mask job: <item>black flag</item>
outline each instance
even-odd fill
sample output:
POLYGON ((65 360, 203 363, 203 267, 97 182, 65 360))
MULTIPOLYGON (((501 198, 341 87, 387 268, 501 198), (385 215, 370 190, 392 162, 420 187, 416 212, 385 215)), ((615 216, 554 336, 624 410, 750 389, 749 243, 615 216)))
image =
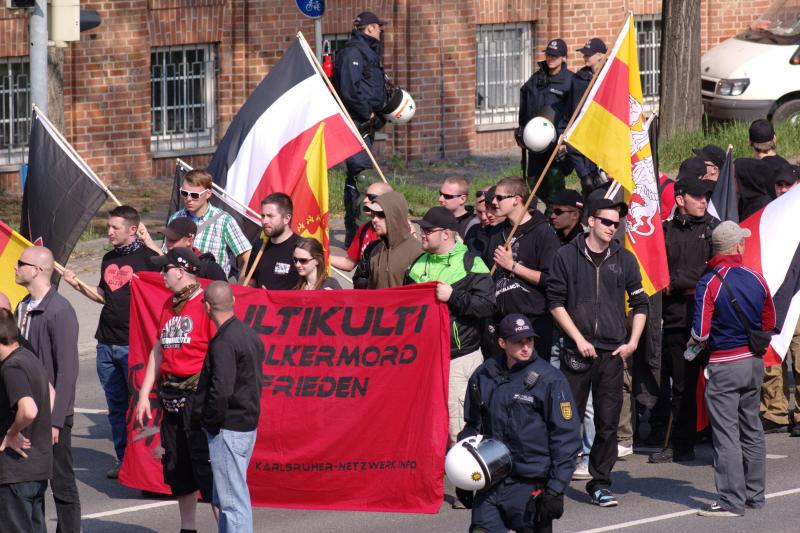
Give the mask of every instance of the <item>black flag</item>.
MULTIPOLYGON (((34 106, 32 117, 28 159, 29 163, 23 196, 20 233, 35 244, 44 246, 51 250, 56 261, 62 265, 66 264, 75 245, 88 224, 106 200, 108 195, 106 187, 46 117, 34 106)), ((54 275, 55 283, 60 278, 54 275)))
POLYGON ((709 202, 708 209, 709 214, 722 221, 730 220, 737 223, 739 222, 738 202, 734 173, 734 165, 732 151, 732 147, 729 146, 723 166, 720 172, 709 202))

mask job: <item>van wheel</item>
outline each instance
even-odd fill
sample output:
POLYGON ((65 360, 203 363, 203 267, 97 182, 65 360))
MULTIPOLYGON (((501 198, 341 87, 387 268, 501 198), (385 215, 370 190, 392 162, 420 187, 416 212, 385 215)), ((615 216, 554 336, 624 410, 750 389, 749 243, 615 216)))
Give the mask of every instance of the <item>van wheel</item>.
POLYGON ((772 122, 776 123, 787 120, 795 126, 800 125, 800 100, 791 100, 783 103, 778 107, 772 117, 772 122))

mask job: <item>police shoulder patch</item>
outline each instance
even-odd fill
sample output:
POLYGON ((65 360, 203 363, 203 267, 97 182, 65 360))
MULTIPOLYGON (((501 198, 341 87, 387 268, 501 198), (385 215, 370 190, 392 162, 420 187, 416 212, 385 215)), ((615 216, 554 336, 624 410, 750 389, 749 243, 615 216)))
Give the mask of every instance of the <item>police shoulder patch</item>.
POLYGON ((571 420, 572 416, 573 416, 571 402, 561 402, 560 407, 561 413, 564 420, 571 420))

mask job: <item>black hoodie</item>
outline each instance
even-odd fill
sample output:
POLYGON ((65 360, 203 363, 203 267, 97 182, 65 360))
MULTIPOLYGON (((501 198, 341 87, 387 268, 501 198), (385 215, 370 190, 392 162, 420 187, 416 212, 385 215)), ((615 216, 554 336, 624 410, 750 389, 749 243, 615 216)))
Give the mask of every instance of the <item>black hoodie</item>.
POLYGON ((775 198, 774 183, 774 167, 771 162, 764 159, 760 160, 752 158, 737 158, 734 163, 736 176, 739 186, 739 220, 744 220, 765 206, 775 198))

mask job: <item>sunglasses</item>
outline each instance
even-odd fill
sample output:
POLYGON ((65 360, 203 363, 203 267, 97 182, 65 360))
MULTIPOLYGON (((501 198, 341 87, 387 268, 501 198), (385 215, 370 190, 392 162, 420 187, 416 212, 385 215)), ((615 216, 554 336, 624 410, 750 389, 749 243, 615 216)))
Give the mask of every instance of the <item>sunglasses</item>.
POLYGON ((479 199, 483 197, 485 193, 484 191, 480 190, 476 192, 476 198, 479 199))
POLYGON ((616 221, 602 217, 599 217, 595 216, 594 218, 600 221, 604 226, 609 227, 617 228, 620 226, 621 222, 618 220, 616 221))
POLYGON ((296 264, 305 265, 310 262, 313 258, 305 258, 293 257, 293 262, 296 264))
POLYGON ((191 192, 181 188, 180 193, 183 198, 190 198, 193 200, 198 200, 202 194, 209 191, 209 189, 205 189, 204 191, 200 192, 191 192))
POLYGON ((381 211, 374 211, 366 209, 365 208, 365 212, 368 216, 372 217, 376 217, 381 219, 385 219, 387 217, 386 216, 385 212, 381 211))
POLYGON ((551 213, 555 216, 561 216, 562 214, 574 212, 577 210, 566 210, 558 208, 554 208, 551 213))
POLYGON ((17 267, 20 268, 27 266, 33 267, 38 269, 39 268, 38 265, 33 264, 25 262, 21 260, 18 260, 16 263, 17 267))
POLYGON ((462 194, 447 194, 441 191, 439 191, 439 195, 447 200, 451 200, 457 198, 461 196, 465 196, 462 194))
POLYGON ((421 228, 421 231, 423 235, 428 236, 436 232, 443 231, 443 228, 433 228, 425 229, 421 228))
POLYGON ((370 193, 364 195, 370 202, 375 202, 379 195, 375 194, 368 194, 370 193))
POLYGON ((507 199, 512 198, 516 195, 506 195, 494 194, 494 199, 499 203, 507 199))

